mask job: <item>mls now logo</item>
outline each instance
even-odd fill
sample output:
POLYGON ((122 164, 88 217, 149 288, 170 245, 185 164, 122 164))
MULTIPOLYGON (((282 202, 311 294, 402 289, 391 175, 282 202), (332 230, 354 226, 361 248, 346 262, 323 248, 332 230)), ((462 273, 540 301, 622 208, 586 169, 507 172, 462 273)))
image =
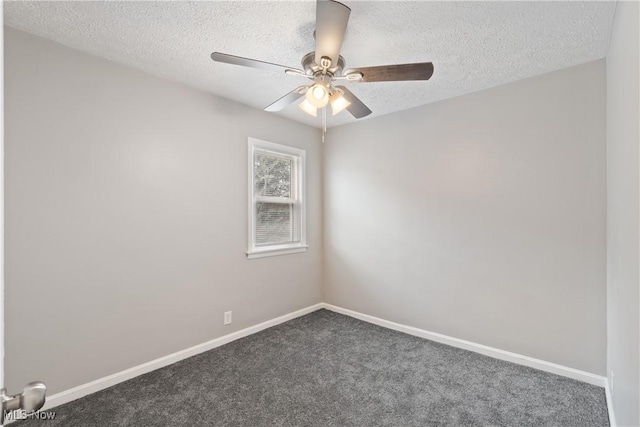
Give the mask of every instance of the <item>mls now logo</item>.
POLYGON ((47 420, 53 420, 57 414, 55 412, 47 411, 28 411, 21 409, 15 409, 17 410, 4 411, 4 421, 13 421, 30 419, 47 420))

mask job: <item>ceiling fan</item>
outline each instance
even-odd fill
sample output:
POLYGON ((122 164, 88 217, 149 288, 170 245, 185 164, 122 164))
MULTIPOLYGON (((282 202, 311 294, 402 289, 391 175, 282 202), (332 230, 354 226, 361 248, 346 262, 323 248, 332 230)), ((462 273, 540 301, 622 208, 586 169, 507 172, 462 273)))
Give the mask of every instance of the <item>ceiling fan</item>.
POLYGON ((330 104, 334 115, 346 109, 357 119, 370 115, 372 111, 345 86, 333 84, 340 81, 359 82, 402 81, 427 80, 432 76, 434 69, 431 62, 376 66, 345 70, 345 61, 340 52, 351 10, 343 4, 333 0, 317 0, 315 40, 316 50, 305 55, 301 61, 303 70, 247 58, 216 52, 212 53, 211 57, 214 61, 260 69, 281 72, 291 75, 306 77, 314 82, 309 85, 303 85, 293 90, 265 108, 266 111, 279 111, 303 97, 306 99, 298 105, 302 110, 313 116, 317 116, 317 110, 325 107, 330 104))

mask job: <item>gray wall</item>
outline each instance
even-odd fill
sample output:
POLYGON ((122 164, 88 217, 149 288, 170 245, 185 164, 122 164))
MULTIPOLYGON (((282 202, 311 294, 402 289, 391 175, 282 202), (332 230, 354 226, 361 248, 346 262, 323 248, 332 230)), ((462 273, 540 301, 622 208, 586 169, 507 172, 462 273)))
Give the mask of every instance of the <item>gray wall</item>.
POLYGON ((639 341, 640 337, 639 292, 640 281, 639 270, 639 223, 640 219, 639 200, 639 154, 640 134, 639 127, 640 105, 639 90, 639 6, 637 2, 618 2, 607 64, 607 217, 608 329, 608 375, 612 393, 614 410, 618 424, 622 426, 640 425, 639 407, 640 403, 639 385, 640 377, 639 341))
POLYGON ((325 301, 376 316, 604 375, 605 370, 605 63, 599 61, 376 119, 330 130, 323 148, 317 130, 13 30, 6 28, 6 295, 6 385, 15 391, 34 378, 46 381, 54 393, 321 301, 324 272, 325 301), (247 135, 308 150, 308 236, 311 247, 307 253, 246 261, 246 141, 247 135), (234 310, 234 324, 222 327, 222 311, 234 310), (322 237, 326 244, 324 271, 322 264, 322 237), (321 153, 324 147, 325 163, 321 179, 321 153), (38 314, 28 318, 27 308, 38 314), (321 211, 325 222, 321 236, 321 211))
POLYGON ((324 152, 325 301, 381 318, 599 374, 605 374, 606 304, 605 64, 602 60, 382 117, 330 130, 324 152))
POLYGON ((15 392, 31 379, 45 380, 52 394, 322 301, 320 131, 174 83, 11 29, 6 29, 5 50, 6 82, 6 386, 15 392), (246 157, 248 136, 307 149, 308 229, 309 251, 302 254, 247 260, 247 182, 246 157), (233 325, 222 327, 223 311, 233 310, 233 325))

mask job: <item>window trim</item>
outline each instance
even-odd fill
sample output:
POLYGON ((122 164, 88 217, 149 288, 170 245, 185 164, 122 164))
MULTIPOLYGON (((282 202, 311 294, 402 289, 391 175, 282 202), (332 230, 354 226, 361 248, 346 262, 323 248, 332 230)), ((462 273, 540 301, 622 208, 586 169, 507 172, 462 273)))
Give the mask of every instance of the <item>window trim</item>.
MULTIPOLYGON (((304 252, 308 249, 306 241, 306 184, 305 180, 306 164, 306 151, 301 149, 249 137, 248 143, 248 243, 247 258, 250 259, 304 252), (256 246, 254 240, 256 225, 255 204, 257 199, 254 195, 254 154, 256 150, 271 152, 277 155, 296 156, 296 178, 294 183, 296 190, 296 199, 289 201, 300 205, 300 241, 295 243, 289 243, 265 246, 256 246)), ((261 202, 271 198, 262 196, 261 202)))

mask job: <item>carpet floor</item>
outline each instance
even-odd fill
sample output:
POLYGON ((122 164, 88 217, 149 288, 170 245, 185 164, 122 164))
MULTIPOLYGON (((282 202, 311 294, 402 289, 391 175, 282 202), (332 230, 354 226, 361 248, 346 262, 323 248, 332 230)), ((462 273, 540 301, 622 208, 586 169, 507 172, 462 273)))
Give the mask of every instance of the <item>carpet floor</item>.
POLYGON ((24 426, 251 426, 581 426, 609 426, 604 389, 552 374, 495 359, 383 328, 325 310, 315 312, 52 409, 56 414, 54 421, 28 420, 15 425, 24 426))

